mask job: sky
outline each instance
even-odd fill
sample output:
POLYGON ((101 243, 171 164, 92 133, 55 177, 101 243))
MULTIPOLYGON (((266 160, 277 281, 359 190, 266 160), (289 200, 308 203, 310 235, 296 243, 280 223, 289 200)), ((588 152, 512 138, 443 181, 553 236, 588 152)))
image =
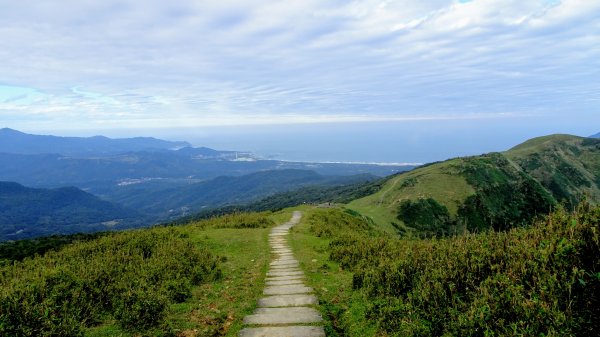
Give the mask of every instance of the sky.
MULTIPOLYGON (((431 142, 466 149, 419 159, 432 160, 445 156, 492 150, 544 133, 572 133, 586 136, 600 130, 600 0, 400 0, 396 1, 254 0, 184 1, 0 0, 0 126, 38 133, 90 135, 102 132, 108 135, 188 135, 204 145, 226 146, 266 152, 272 151, 251 142, 257 134, 285 138, 287 129, 297 138, 319 129, 317 139, 327 139, 328 125, 346 140, 338 146, 358 141, 356 133, 376 137, 380 125, 386 125, 386 134, 397 135, 373 146, 410 144, 417 151, 432 151, 431 142)), ((416 157, 398 158, 387 155, 372 160, 417 161, 416 157)))

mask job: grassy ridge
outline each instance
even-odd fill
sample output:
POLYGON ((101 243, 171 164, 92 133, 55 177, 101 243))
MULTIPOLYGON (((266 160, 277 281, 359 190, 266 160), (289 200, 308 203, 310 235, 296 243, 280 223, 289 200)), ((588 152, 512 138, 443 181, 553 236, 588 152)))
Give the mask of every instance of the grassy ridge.
POLYGON ((455 165, 462 159, 457 159, 446 162, 437 163, 400 174, 388 180, 378 192, 360 199, 349 202, 348 207, 374 220, 379 227, 391 233, 396 233, 399 226, 405 231, 411 232, 413 229, 405 226, 397 217, 399 205, 404 201, 422 198, 434 198, 448 209, 451 215, 456 215, 461 204, 467 197, 475 194, 474 188, 468 184, 465 177, 459 175, 455 165))
POLYGON ((348 271, 352 274, 350 290, 347 283, 336 295, 342 302, 324 292, 318 294, 325 299, 324 316, 328 317, 332 330, 340 335, 359 336, 361 330, 374 325, 369 335, 408 336, 504 336, 527 335, 564 336, 593 336, 600 327, 600 299, 598 295, 600 288, 600 208, 583 203, 573 214, 560 209, 529 227, 500 232, 489 232, 443 239, 398 239, 366 227, 370 224, 360 217, 352 217, 340 210, 318 210, 310 215, 300 233, 294 233, 298 240, 320 242, 321 256, 329 254, 328 266, 338 266, 306 274, 313 280, 348 280, 348 271), (323 222, 324 218, 341 220, 323 222), (306 238, 311 232, 313 239, 306 238))
POLYGON ((409 236, 439 236, 481 231, 490 229, 503 230, 528 223, 538 215, 548 213, 556 203, 564 203, 572 209, 586 194, 591 202, 600 203, 600 140, 566 135, 554 135, 532 139, 504 153, 491 153, 479 156, 457 158, 442 162, 430 164, 390 178, 377 193, 349 202, 348 207, 372 219, 380 227, 388 232, 409 236), (425 217, 411 216, 420 211, 427 212, 433 209, 439 214, 435 217, 425 217))
POLYGON ((574 207, 584 194, 588 196, 593 200, 600 201, 600 139, 586 138, 564 135, 553 135, 533 139, 513 148, 505 153, 508 158, 517 164, 526 172, 540 182, 558 201, 567 203, 570 207, 574 207))

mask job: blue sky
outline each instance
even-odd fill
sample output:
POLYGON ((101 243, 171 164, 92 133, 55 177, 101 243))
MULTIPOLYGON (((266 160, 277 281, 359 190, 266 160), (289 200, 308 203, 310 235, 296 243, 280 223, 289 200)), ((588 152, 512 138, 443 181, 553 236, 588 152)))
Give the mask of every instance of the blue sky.
POLYGON ((600 130, 600 1, 586 0, 542 1, 500 0, 450 1, 446 0, 362 1, 289 0, 147 1, 80 0, 44 1, 2 1, 0 15, 0 124, 23 130, 61 133, 103 130, 230 126, 343 123, 413 123, 426 130, 429 121, 437 125, 446 121, 463 121, 477 125, 510 125, 511 118, 516 123, 544 123, 558 126, 557 132, 589 134, 600 130))

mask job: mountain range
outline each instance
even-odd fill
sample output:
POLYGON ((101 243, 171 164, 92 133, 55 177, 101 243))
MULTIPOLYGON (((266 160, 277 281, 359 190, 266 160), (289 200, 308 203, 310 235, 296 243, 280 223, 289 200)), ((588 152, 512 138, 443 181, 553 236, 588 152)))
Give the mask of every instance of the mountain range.
POLYGON ((329 163, 308 163, 271 160, 261 160, 248 153, 236 151, 223 151, 202 147, 191 147, 187 142, 172 142, 151 138, 110 139, 105 137, 80 138, 30 135, 10 129, 1 129, 0 134, 0 180, 17 182, 27 186, 43 188, 51 188, 65 186, 75 186, 94 194, 111 195, 108 191, 132 184, 148 185, 149 192, 155 190, 153 185, 148 182, 158 182, 166 188, 204 181, 222 176, 240 176, 261 171, 286 169, 311 170, 323 175, 344 176, 360 174, 368 174, 383 176, 414 168, 410 165, 380 165, 329 163))
POLYGON ((145 137, 114 139, 100 136, 87 138, 32 135, 6 128, 0 130, 0 181, 4 181, 4 196, 0 203, 2 211, 0 241, 44 235, 74 233, 79 227, 82 232, 135 227, 173 219, 206 209, 252 202, 265 197, 307 186, 333 186, 374 181, 377 177, 412 168, 411 166, 395 166, 319 163, 302 163, 255 159, 252 154, 236 151, 223 151, 202 147, 192 147, 186 142, 174 142, 145 137), (81 200, 85 205, 74 202, 71 208, 64 205, 65 200, 81 200))
MULTIPOLYGON (((201 217, 241 210, 271 210, 307 203, 344 202, 351 211, 363 215, 388 232, 402 235, 439 236, 492 229, 501 230, 527 223, 539 214, 544 214, 561 202, 570 208, 585 196, 594 203, 600 201, 600 139, 561 135, 534 138, 503 152, 457 158, 429 164, 390 176, 386 174, 409 170, 411 166, 387 167, 372 165, 297 163, 255 159, 249 155, 240 161, 237 152, 188 147, 170 149, 160 148, 149 150, 111 154, 104 152, 95 156, 70 157, 63 154, 36 154, 0 153, 0 180, 12 181, 38 188, 27 188, 14 183, 3 183, 4 193, 0 203, 2 229, 0 240, 56 234, 135 227, 185 217, 201 217), (65 200, 73 201, 73 207, 66 207, 65 200), (52 186, 76 186, 56 190, 52 186)), ((168 142, 151 140, 150 143, 175 145, 168 142)))
POLYGON ((113 139, 102 136, 86 137, 60 137, 49 135, 36 135, 24 133, 10 128, 2 128, 0 131, 0 152, 23 154, 40 154, 55 153, 67 156, 108 155, 134 151, 159 150, 166 150, 175 149, 192 146, 188 143, 179 141, 175 142, 162 140, 149 137, 142 137, 118 139, 113 139))

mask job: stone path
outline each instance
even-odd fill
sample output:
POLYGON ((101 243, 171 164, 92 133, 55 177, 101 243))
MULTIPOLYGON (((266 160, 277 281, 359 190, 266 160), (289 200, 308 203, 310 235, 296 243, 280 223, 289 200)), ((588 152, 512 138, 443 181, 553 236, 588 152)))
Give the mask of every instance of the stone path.
POLYGON ((269 236, 270 245, 275 258, 270 265, 266 280, 266 286, 263 292, 266 296, 258 300, 258 307, 253 314, 246 316, 244 320, 245 328, 240 331, 239 337, 320 337, 325 336, 323 327, 313 325, 322 321, 322 317, 314 307, 318 304, 318 300, 313 294, 313 289, 304 285, 304 273, 300 270, 299 265, 287 243, 286 237, 291 227, 298 223, 301 217, 301 212, 294 212, 292 219, 288 222, 273 228, 269 236))

